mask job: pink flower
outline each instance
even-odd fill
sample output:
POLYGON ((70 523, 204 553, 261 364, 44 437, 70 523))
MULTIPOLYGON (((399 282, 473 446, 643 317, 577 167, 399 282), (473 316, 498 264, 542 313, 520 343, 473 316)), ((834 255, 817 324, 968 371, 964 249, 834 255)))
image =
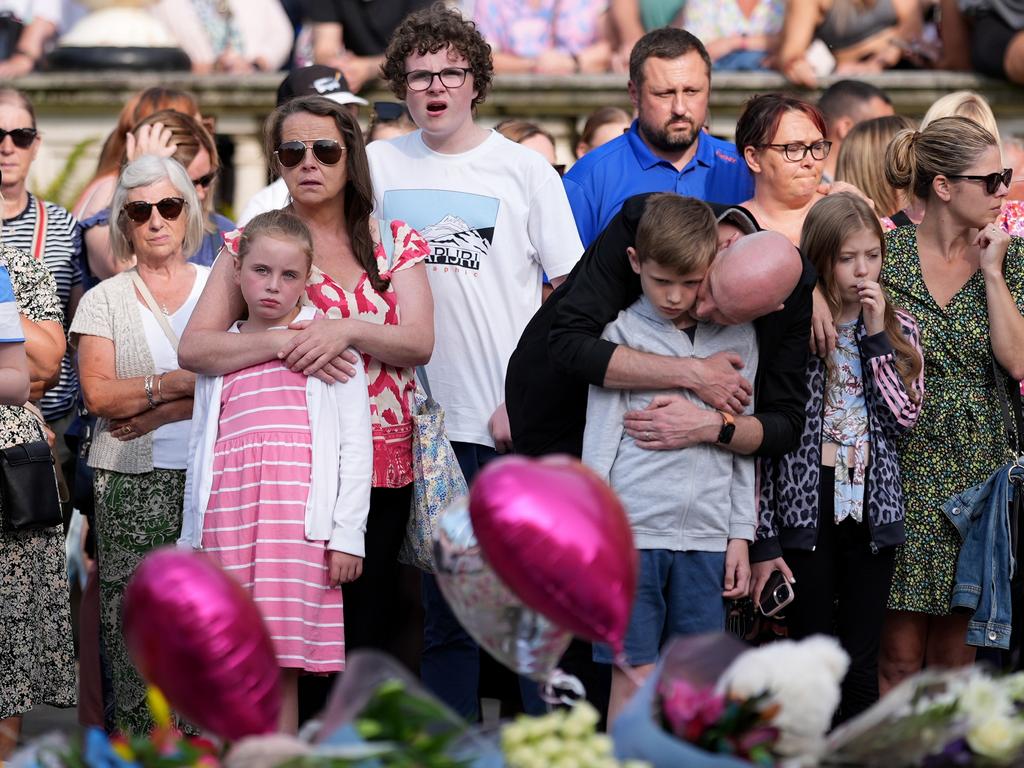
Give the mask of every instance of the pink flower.
POLYGON ((662 707, 665 719, 674 733, 688 742, 695 743, 708 727, 716 723, 723 713, 725 706, 725 697, 714 693, 712 687, 698 689, 680 678, 661 685, 662 707))

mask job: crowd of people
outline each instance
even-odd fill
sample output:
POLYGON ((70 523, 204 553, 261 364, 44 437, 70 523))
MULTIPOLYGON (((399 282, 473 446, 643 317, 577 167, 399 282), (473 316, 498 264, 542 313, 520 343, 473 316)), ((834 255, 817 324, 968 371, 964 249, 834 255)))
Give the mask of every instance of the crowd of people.
MULTIPOLYGON (((578 73, 627 72, 631 47, 647 32, 667 25, 685 29, 702 39, 716 71, 780 71, 791 83, 812 88, 828 74, 855 75, 897 68, 969 70, 1024 83, 1024 17, 1014 4, 992 0, 688 0, 448 0, 448 4, 474 21, 492 48, 495 72, 570 75, 578 73)), ((378 76, 390 35, 408 13, 426 7, 433 0, 253 0, 224 2, 161 0, 150 5, 149 12, 185 52, 194 73, 268 71, 317 63, 341 69, 356 92, 378 76)), ((2 0, 0 10, 0 78, 18 77, 46 64, 48 52, 84 10, 75 0, 2 0)))
MULTIPOLYGON (((376 66, 398 101, 374 104, 365 136, 357 112, 368 105, 345 85, 340 62, 297 69, 285 77, 265 127, 265 150, 275 181, 252 200, 237 225, 212 210, 220 161, 200 105, 192 94, 154 87, 127 102, 74 214, 29 193, 25 182, 41 141, 31 102, 16 89, 0 89, 0 164, 4 211, 0 261, 0 451, 48 443, 58 492, 50 509, 0 511, 0 760, 12 753, 24 717, 37 705, 77 706, 80 722, 137 734, 152 728, 144 684, 123 645, 120 608, 126 584, 144 555, 163 544, 202 552, 240 581, 262 612, 283 672, 282 730, 294 732, 355 648, 379 648, 405 658, 446 705, 470 720, 480 717, 481 653, 448 606, 435 578, 398 562, 417 478, 412 455, 417 387, 426 387, 444 410, 447 436, 466 481, 503 453, 575 455, 607 481, 623 501, 639 552, 640 576, 622 661, 603 646, 574 641, 562 662, 613 719, 672 636, 725 629, 729 601, 762 600, 765 585, 785 581, 795 597, 784 609, 789 637, 834 633, 852 658, 837 722, 854 716, 924 666, 969 665, 979 647, 1008 650, 1013 616, 1009 531, 976 514, 996 546, 976 547, 947 501, 977 485, 1014 456, 1024 355, 1024 220, 994 113, 979 95, 963 92, 941 98, 919 124, 895 114, 885 92, 854 79, 833 83, 817 104, 779 92, 752 96, 737 121, 734 144, 706 130, 711 76, 727 45, 668 25, 640 35, 627 56, 633 116, 611 107, 591 115, 576 146, 579 159, 563 176, 550 135, 526 121, 510 120, 491 130, 474 119, 500 65, 514 60, 488 43, 487 8, 476 8, 477 24, 441 2, 398 19, 376 66), (73 627, 62 526, 73 506, 85 514, 88 577, 73 627)), ((547 706, 525 677, 507 697, 529 713, 547 706)), ((576 18, 565 33, 584 40, 585 25, 576 18)), ((581 47, 576 67, 599 50, 581 47)))

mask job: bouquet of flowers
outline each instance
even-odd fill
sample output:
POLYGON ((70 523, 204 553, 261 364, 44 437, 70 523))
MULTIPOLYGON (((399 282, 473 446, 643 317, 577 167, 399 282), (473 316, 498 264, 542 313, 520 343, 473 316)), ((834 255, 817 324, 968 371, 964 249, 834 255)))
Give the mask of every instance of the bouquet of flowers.
POLYGON ((864 714, 836 730, 829 739, 829 749, 822 762, 829 765, 902 766, 925 766, 929 768, 944 768, 948 766, 1017 765, 1024 759, 1024 673, 995 678, 976 666, 966 669, 937 672, 925 671, 905 681, 864 714))

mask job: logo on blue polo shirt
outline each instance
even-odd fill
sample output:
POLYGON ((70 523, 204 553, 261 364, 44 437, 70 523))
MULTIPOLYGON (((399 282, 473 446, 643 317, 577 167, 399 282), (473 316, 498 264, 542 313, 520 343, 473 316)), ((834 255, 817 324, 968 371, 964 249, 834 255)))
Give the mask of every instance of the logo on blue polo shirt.
POLYGON ((385 192, 383 200, 383 215, 386 220, 400 219, 418 231, 430 244, 431 252, 426 261, 432 264, 477 272, 488 255, 493 238, 500 201, 498 198, 456 191, 419 189, 415 190, 392 190, 385 192))

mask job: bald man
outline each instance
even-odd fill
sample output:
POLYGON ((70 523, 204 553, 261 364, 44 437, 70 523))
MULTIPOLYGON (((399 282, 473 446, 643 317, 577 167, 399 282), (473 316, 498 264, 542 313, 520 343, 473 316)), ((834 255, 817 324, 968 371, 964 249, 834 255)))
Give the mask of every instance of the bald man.
POLYGON ((697 316, 724 324, 754 321, 761 361, 755 382, 748 382, 738 373, 743 362, 724 352, 705 359, 667 357, 640 352, 600 339, 604 327, 641 295, 640 283, 629 264, 626 248, 634 246, 636 228, 650 193, 632 197, 586 252, 574 271, 531 320, 510 360, 506 380, 506 395, 515 452, 531 455, 558 453, 581 454, 588 385, 629 389, 688 389, 711 408, 706 410, 672 394, 657 398, 648 411, 627 413, 626 430, 651 450, 675 449, 699 443, 713 443, 742 454, 782 455, 796 448, 802 431, 808 394, 805 381, 811 313, 811 294, 816 278, 813 268, 782 236, 768 232, 741 237, 757 228, 743 208, 711 205, 719 220, 719 255, 701 287, 697 316), (756 390, 754 415, 741 415, 756 390))

